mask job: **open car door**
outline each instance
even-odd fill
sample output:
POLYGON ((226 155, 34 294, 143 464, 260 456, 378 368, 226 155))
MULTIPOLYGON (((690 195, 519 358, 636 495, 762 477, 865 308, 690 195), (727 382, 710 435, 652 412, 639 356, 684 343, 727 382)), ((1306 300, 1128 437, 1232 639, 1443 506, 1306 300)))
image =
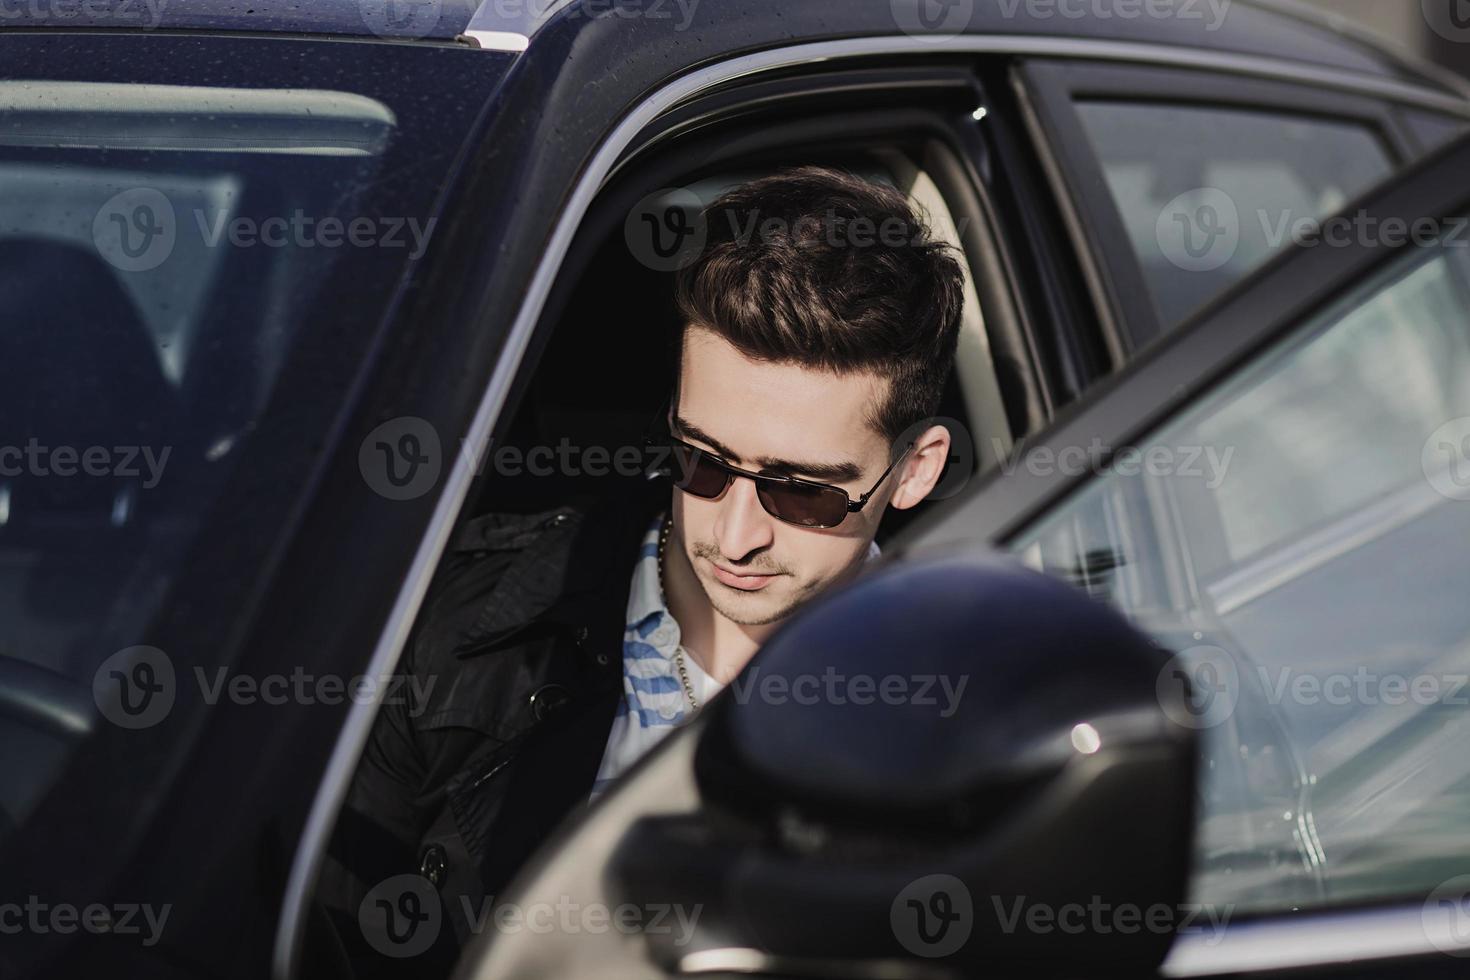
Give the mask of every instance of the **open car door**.
POLYGON ((883 568, 803 611, 693 723, 666 740, 532 863, 461 965, 461 977, 718 975, 911 977, 1075 973, 1089 964, 1112 975, 1419 977, 1457 975, 1470 951, 1470 602, 1470 182, 1470 140, 1446 148, 1328 221, 1295 225, 1299 243, 1088 395, 1055 424, 887 549, 883 568), (848 669, 961 670, 971 683, 949 718, 905 704, 795 703, 793 685, 777 698, 756 676, 819 663, 848 669), (595 919, 535 929, 530 913, 541 908, 602 908, 595 919), (1010 552, 1009 566, 977 550, 1010 552), (667 929, 649 925, 661 903, 667 929))

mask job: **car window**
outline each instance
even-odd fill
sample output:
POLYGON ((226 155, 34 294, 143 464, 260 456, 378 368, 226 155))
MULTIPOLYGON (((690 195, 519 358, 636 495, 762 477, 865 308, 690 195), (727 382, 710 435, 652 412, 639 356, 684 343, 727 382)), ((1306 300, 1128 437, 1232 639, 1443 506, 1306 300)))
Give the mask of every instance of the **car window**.
MULTIPOLYGON (((0 37, 11 70, 0 84, 0 306, 6 313, 0 328, 0 845, 16 834, 45 833, 36 815, 65 798, 76 813, 110 801, 151 806, 164 765, 118 766, 109 784, 67 778, 69 764, 121 739, 157 737, 211 703, 208 685, 225 670, 242 631, 231 618, 209 621, 209 643, 165 642, 184 633, 201 595, 230 595, 230 615, 248 616, 273 543, 289 530, 403 274, 429 243, 436 198, 462 132, 449 125, 462 99, 436 96, 385 75, 342 86, 337 43, 289 52, 263 49, 233 60, 199 39, 147 38, 153 58, 121 57, 127 39, 57 36, 43 45, 0 37), (205 71, 213 84, 181 84, 205 71)), ((424 62, 405 51, 405 72, 424 62)))
POLYGON ((1116 604, 1175 655, 1158 683, 1192 685, 1185 723, 1201 731, 1204 750, 1193 898, 1250 912, 1423 895, 1470 867, 1470 754, 1463 750, 1470 717, 1470 605, 1463 597, 1470 571, 1470 317, 1464 249, 1448 244, 1413 253, 1262 355, 1228 382, 1110 463, 1094 481, 1011 543, 1032 563, 1116 604))
POLYGON ((1367 126, 1325 118, 1200 105, 1084 100, 1076 108, 1087 137, 1100 162, 1162 326, 1168 331, 1288 244, 1300 223, 1332 214, 1395 169, 1387 148, 1367 126))

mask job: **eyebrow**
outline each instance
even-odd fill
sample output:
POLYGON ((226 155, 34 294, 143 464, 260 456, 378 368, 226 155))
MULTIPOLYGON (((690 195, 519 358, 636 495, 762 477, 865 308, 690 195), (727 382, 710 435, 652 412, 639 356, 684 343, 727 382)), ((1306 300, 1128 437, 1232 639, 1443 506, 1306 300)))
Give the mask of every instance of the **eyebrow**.
MULTIPOLYGON (((862 476, 862 468, 854 462, 846 461, 836 463, 789 460, 771 457, 759 457, 748 462, 759 467, 760 474, 780 477, 802 476, 818 482, 838 483, 854 481, 862 476)), ((675 413, 672 422, 674 430, 690 439, 705 443, 729 463, 744 464, 739 455, 698 427, 675 413)))

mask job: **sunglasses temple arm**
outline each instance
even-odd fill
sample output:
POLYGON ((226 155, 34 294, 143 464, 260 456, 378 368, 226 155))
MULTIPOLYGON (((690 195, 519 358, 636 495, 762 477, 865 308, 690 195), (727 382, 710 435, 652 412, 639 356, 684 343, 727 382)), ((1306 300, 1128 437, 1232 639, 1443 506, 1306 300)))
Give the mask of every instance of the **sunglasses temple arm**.
POLYGON ((911 442, 906 448, 903 453, 892 462, 869 491, 865 493, 855 502, 849 501, 847 510, 851 513, 859 512, 882 485, 893 471, 907 456, 912 450, 915 444, 911 442))

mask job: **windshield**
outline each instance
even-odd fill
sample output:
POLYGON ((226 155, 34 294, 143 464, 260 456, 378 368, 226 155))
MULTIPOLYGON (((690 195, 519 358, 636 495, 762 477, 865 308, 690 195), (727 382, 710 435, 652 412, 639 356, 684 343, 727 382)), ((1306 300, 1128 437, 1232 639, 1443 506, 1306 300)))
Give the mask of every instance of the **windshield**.
MULTIPOLYGON (((473 51, 394 49, 395 71, 342 69, 355 59, 382 61, 381 45, 186 37, 100 38, 36 35, 0 38, 9 78, 0 82, 0 478, 0 842, 24 826, 64 777, 67 761, 86 739, 154 724, 169 699, 144 699, 165 673, 149 648, 161 620, 188 616, 190 589, 239 596, 230 613, 244 618, 273 544, 283 535, 399 284, 433 238, 437 199, 495 63, 479 59, 477 85, 442 85, 442 65, 473 51)), ((181 677, 224 661, 236 624, 211 621, 212 639, 194 649, 170 649, 168 667, 181 677)), ((73 786, 77 794, 126 798, 137 786, 73 786)), ((119 772, 118 781, 155 778, 150 772, 119 772)))

